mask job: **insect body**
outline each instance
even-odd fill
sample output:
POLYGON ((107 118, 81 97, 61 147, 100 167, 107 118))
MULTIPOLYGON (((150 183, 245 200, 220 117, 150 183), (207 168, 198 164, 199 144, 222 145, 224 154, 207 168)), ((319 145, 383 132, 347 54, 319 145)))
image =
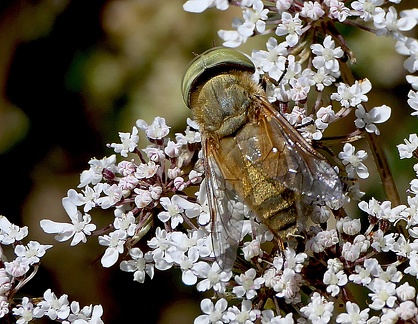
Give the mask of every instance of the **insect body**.
POLYGON ((236 50, 225 48, 213 48, 196 57, 191 63, 182 82, 183 97, 188 107, 192 109, 194 119, 199 125, 202 136, 202 146, 204 157, 205 177, 209 208, 212 221, 212 239, 216 259, 222 269, 230 269, 236 257, 236 249, 242 237, 242 223, 245 213, 253 214, 268 227, 280 242, 297 232, 298 220, 302 217, 308 207, 317 202, 340 206, 342 199, 342 188, 338 175, 325 158, 311 147, 306 141, 269 102, 264 91, 252 78, 255 68, 250 59, 236 50))

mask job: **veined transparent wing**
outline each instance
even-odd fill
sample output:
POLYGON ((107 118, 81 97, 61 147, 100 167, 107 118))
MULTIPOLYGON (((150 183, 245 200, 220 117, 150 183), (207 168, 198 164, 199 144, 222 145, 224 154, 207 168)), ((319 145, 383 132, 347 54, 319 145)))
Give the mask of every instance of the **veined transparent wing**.
POLYGON ((277 112, 265 98, 257 97, 253 100, 260 110, 256 120, 248 124, 237 134, 236 139, 243 156, 258 168, 262 170, 275 181, 282 183, 288 188, 297 192, 309 203, 318 202, 322 205, 326 203, 335 209, 341 207, 343 196, 342 185, 337 173, 324 157, 312 148, 296 129, 292 127, 284 117, 277 112))
MULTIPOLYGON (((212 241, 215 257, 220 267, 224 270, 228 270, 232 269, 236 257, 238 245, 242 238, 242 229, 245 216, 249 211, 240 198, 240 192, 242 189, 241 180, 237 173, 241 171, 235 167, 234 170, 231 170, 235 164, 229 164, 227 159, 221 158, 220 148, 215 148, 210 141, 203 141, 203 146, 205 157, 205 177, 209 208, 211 214, 212 224, 211 229, 212 241)), ((233 144, 234 138, 227 138, 219 144, 223 150, 228 150, 234 146, 237 154, 240 154, 237 146, 233 144)))

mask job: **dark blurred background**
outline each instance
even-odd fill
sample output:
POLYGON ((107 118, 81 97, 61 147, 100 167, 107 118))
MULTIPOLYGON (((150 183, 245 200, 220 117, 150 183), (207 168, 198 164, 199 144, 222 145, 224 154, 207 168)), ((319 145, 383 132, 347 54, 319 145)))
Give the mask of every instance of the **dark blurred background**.
MULTIPOLYGON (((68 219, 61 205, 61 200, 69 188, 76 188, 79 182, 79 174, 88 167, 88 161, 93 157, 100 158, 111 155, 112 151, 106 148, 106 143, 119 142, 118 131, 130 131, 137 118, 151 122, 155 116, 163 116, 172 127, 171 134, 184 129, 186 117, 190 115, 181 98, 180 83, 187 64, 193 57, 193 52, 198 53, 222 43, 215 33, 219 29, 229 29, 233 17, 242 15, 236 7, 225 12, 210 10, 202 14, 185 13, 182 9, 183 0, 170 1, 156 0, 37 0, 2 0, 0 4, 0 165, 2 184, 0 212, 16 224, 29 226, 29 238, 45 244, 56 244, 43 259, 40 272, 24 290, 26 294, 39 295, 49 287, 58 295, 68 293, 70 301, 77 300, 82 305, 102 303, 105 313, 103 317, 106 323, 138 322, 145 323, 191 323, 200 312, 199 305, 200 297, 194 287, 186 287, 181 283, 179 271, 156 272, 154 280, 147 279, 144 285, 132 281, 132 274, 121 272, 116 265, 110 269, 102 269, 98 260, 104 250, 94 237, 86 244, 70 248, 68 242, 60 244, 40 230, 39 221, 46 218, 67 223, 68 219)), ((397 56, 393 49, 394 41, 385 37, 377 38, 366 33, 347 30, 348 42, 357 57, 356 74, 358 78, 368 77, 374 83, 369 107, 386 104, 393 108, 391 121, 380 127, 382 139, 397 180, 402 199, 406 197, 405 191, 413 174, 411 161, 400 161, 394 145, 403 142, 410 132, 416 132, 416 120, 408 116, 411 111, 405 100, 408 89, 404 83, 403 57, 397 56)), ((264 49, 266 38, 261 37, 241 47, 243 51, 250 53, 252 48, 264 49)), ((112 220, 111 213, 93 214, 94 222, 105 224, 112 220)), ((383 198, 380 187, 372 188, 366 182, 362 188, 383 198)), ((372 183, 380 183, 370 158, 372 183)), ((353 130, 353 125, 346 125, 347 132, 353 130)))

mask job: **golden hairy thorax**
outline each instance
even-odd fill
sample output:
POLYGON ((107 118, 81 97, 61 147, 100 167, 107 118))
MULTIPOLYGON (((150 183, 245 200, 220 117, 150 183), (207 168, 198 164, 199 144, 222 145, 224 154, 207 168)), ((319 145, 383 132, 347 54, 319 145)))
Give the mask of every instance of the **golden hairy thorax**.
POLYGON ((247 72, 232 71, 227 74, 221 74, 213 77, 195 91, 191 98, 191 104, 193 111, 194 118, 198 124, 202 126, 204 132, 219 139, 232 134, 248 120, 248 116, 251 114, 252 96, 261 95, 265 92, 252 80, 252 75, 247 72))

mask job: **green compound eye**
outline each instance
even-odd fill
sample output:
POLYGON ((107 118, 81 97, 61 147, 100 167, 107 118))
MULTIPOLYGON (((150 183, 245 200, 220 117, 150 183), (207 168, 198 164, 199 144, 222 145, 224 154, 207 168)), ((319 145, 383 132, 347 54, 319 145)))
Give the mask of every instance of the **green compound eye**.
POLYGON ((182 93, 185 104, 190 108, 190 99, 191 95, 196 88, 213 76, 233 70, 237 70, 253 72, 255 71, 255 67, 252 61, 244 54, 234 49, 221 47, 215 47, 204 52, 193 59, 189 65, 182 80, 182 93))

